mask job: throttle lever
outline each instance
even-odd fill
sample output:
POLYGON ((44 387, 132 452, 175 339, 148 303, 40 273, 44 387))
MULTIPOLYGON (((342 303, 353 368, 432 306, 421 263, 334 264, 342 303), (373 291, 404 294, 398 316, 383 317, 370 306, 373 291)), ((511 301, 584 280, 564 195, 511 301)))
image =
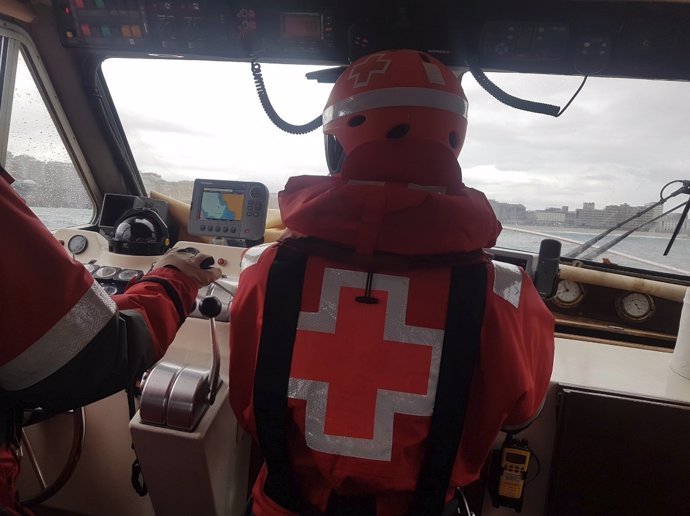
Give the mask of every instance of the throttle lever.
MULTIPOLYGON (((199 267, 202 269, 210 269, 215 263, 215 259, 211 256, 209 256, 200 263, 199 267)), ((187 247, 175 249, 176 252, 181 253, 186 253, 191 254, 194 256, 198 255, 200 251, 194 247, 187 247)))
POLYGON ((212 364, 210 372, 210 383, 209 402, 212 406, 215 400, 220 385, 219 379, 220 363, 220 357, 216 334, 215 318, 219 315, 222 309, 222 304, 218 298, 214 296, 207 296, 202 301, 199 307, 200 312, 205 316, 209 318, 210 324, 210 332, 212 348, 212 364))
POLYGON ((215 263, 215 259, 211 256, 210 256, 206 258, 200 263, 200 268, 203 269, 210 269, 215 263))

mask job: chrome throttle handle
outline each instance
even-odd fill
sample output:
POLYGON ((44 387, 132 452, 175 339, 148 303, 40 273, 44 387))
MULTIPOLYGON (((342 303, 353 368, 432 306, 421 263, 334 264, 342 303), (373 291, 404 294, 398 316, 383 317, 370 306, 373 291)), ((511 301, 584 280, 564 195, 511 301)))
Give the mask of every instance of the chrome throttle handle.
POLYGON ((210 382, 209 403, 213 405, 220 385, 219 379, 220 363, 220 356, 216 333, 215 319, 220 313, 222 309, 222 304, 218 298, 214 296, 208 296, 204 298, 199 307, 200 312, 205 316, 209 318, 210 324, 210 333, 212 348, 212 363, 210 373, 210 382))

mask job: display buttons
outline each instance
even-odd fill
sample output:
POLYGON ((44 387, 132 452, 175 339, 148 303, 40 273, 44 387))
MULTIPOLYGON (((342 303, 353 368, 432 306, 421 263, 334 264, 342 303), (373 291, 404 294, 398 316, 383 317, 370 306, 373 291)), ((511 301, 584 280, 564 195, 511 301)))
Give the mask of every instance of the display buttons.
POLYGON ((82 23, 80 27, 83 35, 85 37, 91 37, 92 33, 90 25, 87 23, 82 23))

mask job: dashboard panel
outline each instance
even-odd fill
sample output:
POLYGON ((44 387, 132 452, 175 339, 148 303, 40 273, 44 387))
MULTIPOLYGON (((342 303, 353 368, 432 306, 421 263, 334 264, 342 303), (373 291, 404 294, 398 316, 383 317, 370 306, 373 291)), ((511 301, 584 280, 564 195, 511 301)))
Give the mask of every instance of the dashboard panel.
MULTIPOLYGON (((560 278, 555 296, 545 301, 550 310, 555 314, 557 332, 563 336, 575 336, 608 342, 658 347, 670 349, 674 347, 682 306, 681 302, 656 295, 560 278), (669 328, 676 329, 672 335, 668 333, 669 328)), ((61 229, 55 232, 55 237, 75 259, 84 264, 110 295, 123 292, 129 282, 146 273, 158 257, 115 254, 108 250, 108 241, 99 233, 81 229, 61 229), (80 252, 73 252, 75 239, 79 241, 77 248, 80 252)), ((236 290, 244 248, 182 241, 174 247, 196 247, 202 252, 213 255, 224 276, 217 283, 198 291, 197 307, 205 296, 213 295, 218 297, 224 307, 216 321, 225 322, 229 321, 229 305, 236 290)), ((537 254, 499 248, 487 249, 495 260, 515 264, 526 270, 533 280, 537 272, 539 258, 537 254)), ((204 319, 196 307, 189 317, 204 319)))
MULTIPOLYGON (((122 293, 130 281, 139 277, 147 272, 159 257, 116 254, 108 251, 108 242, 100 233, 79 229, 60 229, 53 233, 55 237, 76 260, 82 263, 110 295, 122 293), (70 251, 69 245, 76 238, 87 243, 79 254, 70 251)), ((229 318, 229 305, 236 290, 240 269, 240 263, 244 248, 180 241, 174 246, 178 248, 193 247, 215 258, 216 264, 222 271, 223 277, 214 284, 199 290, 197 297, 197 306, 189 317, 204 319, 197 308, 203 298, 210 295, 218 297, 222 305, 221 314, 215 319, 219 322, 227 322, 229 318)))
POLYGON ((451 66, 464 68, 472 61, 485 69, 540 73, 690 79, 690 36, 683 28, 690 24, 690 6, 682 3, 612 2, 446 2, 434 3, 415 1, 386 2, 293 0, 289 2, 226 0, 53 0, 53 11, 63 45, 69 48, 82 48, 105 56, 133 52, 155 55, 215 57, 231 59, 346 64, 363 55, 378 50, 404 47, 425 50, 451 66))
POLYGON ((556 318, 557 332, 563 335, 597 338, 610 342, 616 342, 673 349, 675 342, 683 303, 646 293, 619 289, 593 284, 582 283, 568 279, 561 279, 555 296, 545 302, 556 318), (676 330, 669 334, 669 329, 676 330))

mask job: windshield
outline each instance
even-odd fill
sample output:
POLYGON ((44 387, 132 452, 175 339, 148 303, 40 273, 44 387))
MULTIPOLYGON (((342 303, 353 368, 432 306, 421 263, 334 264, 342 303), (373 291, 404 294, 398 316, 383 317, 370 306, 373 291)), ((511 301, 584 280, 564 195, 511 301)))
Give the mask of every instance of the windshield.
MULTIPOLYGON (((564 255, 578 245, 659 200, 662 187, 670 181, 689 178, 686 153, 690 146, 690 132, 686 130, 686 106, 690 105, 690 88, 686 83, 590 78, 567 111, 558 118, 518 111, 496 101, 467 74, 461 79, 470 104, 467 138, 460 159, 465 185, 484 191, 504 227, 498 245, 537 253, 542 238, 561 238, 564 255)), ((146 188, 189 202, 194 178, 229 179, 259 181, 267 185, 276 208, 275 196, 291 175, 327 174, 321 130, 298 136, 287 134, 273 125, 261 109, 248 63, 145 59, 109 59, 103 63, 104 75, 146 188)), ((680 194, 597 243, 602 246, 629 228, 647 223, 644 227, 594 259, 646 269, 689 274, 690 238, 686 221, 668 257, 662 255, 680 216, 681 209, 652 221, 689 197, 680 194)), ((261 65, 269 96, 277 112, 290 123, 303 124, 320 115, 332 86, 304 79, 304 74, 322 67, 267 64, 261 65)), ((583 80, 579 77, 506 74, 492 74, 490 78, 513 95, 563 106, 583 80)), ((681 186, 677 183, 666 190, 667 195, 681 186)))

